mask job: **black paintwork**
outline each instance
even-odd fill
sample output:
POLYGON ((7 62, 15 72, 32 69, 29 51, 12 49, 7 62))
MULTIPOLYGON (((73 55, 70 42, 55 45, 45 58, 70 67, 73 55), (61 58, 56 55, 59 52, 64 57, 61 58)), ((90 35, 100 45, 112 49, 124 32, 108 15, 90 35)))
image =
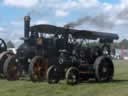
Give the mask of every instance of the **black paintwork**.
MULTIPOLYGON (((83 63, 86 64, 90 64, 90 65, 94 63, 95 59, 99 56, 103 55, 103 47, 98 46, 98 45, 93 47, 85 46, 87 47, 82 47, 82 44, 76 43, 75 42, 76 39, 88 39, 95 40, 100 39, 100 43, 104 43, 101 45, 105 45, 107 43, 112 43, 114 39, 115 40, 117 40, 119 38, 117 34, 107 33, 98 32, 85 30, 68 29, 51 25, 37 25, 30 27, 30 19, 28 16, 25 20, 25 27, 24 43, 18 48, 17 53, 17 58, 20 63, 23 64, 23 67, 27 72, 28 68, 29 62, 29 58, 30 60, 35 56, 42 56, 48 58, 48 62, 49 66, 54 64, 57 65, 57 66, 60 71, 60 73, 64 73, 66 68, 70 68, 68 67, 73 66, 79 67, 79 64, 83 63), (39 36, 39 34, 53 34, 54 36, 46 39, 44 35, 39 36), (37 44, 37 40, 38 38, 42 38, 43 42, 41 45, 39 45, 37 44), (68 42, 69 38, 69 34, 71 35, 74 40, 72 43, 68 42), (111 41, 107 42, 105 42, 109 40, 111 41)), ((88 66, 87 69, 88 70, 92 70, 92 67, 88 66)), ((64 75, 65 74, 61 75, 64 76, 64 75)))

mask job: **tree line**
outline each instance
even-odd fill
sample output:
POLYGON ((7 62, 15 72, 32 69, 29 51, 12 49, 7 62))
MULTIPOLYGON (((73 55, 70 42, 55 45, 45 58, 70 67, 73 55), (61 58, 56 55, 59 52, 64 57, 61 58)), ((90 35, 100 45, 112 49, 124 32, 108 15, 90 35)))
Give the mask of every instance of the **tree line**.
POLYGON ((121 40, 120 42, 116 42, 113 44, 115 48, 119 49, 123 48, 124 49, 128 49, 128 40, 126 39, 121 40))

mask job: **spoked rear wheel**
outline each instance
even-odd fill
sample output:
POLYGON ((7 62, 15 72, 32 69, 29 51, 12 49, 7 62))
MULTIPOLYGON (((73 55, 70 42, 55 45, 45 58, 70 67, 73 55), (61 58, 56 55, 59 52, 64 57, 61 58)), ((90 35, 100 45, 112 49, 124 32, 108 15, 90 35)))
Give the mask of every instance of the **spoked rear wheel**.
POLYGON ((20 65, 17 63, 15 55, 11 55, 13 56, 8 56, 8 58, 6 60, 4 64, 4 69, 3 67, 4 74, 8 80, 18 80, 21 75, 20 69, 20 65))
POLYGON ((59 73, 57 67, 54 65, 53 65, 49 67, 47 73, 47 80, 49 84, 51 84, 58 83, 60 79, 59 77, 59 73))
POLYGON ((3 76, 3 69, 4 63, 8 57, 8 56, 13 55, 13 53, 6 51, 5 51, 1 53, 0 56, 0 72, 3 76))
POLYGON ((33 82, 40 81, 42 81, 46 79, 46 72, 48 68, 47 59, 44 58, 40 56, 37 56, 33 58, 30 65, 29 66, 29 71, 30 77, 33 82))
POLYGON ((111 59, 107 57, 102 56, 98 58, 97 59, 94 65, 95 67, 95 76, 97 81, 100 82, 107 82, 112 80, 114 73, 114 68, 113 63, 111 59))
POLYGON ((66 80, 67 84, 73 85, 78 83, 79 81, 79 70, 75 67, 71 67, 67 70, 66 75, 66 80))

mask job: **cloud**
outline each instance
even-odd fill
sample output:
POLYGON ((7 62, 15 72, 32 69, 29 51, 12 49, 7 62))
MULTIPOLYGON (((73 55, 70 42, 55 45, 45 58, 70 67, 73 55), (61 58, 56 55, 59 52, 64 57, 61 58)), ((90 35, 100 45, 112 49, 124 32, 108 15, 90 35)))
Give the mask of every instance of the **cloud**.
POLYGON ((52 6, 50 7, 55 8, 56 13, 54 14, 58 17, 64 17, 70 15, 71 12, 74 11, 78 10, 81 11, 85 9, 93 8, 98 7, 100 3, 99 2, 98 0, 78 0, 76 1, 72 0, 68 0, 64 2, 63 0, 61 3, 59 2, 55 5, 57 6, 52 6))
POLYGON ((23 8, 30 8, 34 6, 38 3, 38 0, 5 0, 3 1, 5 5, 10 6, 18 7, 23 8))
POLYGON ((44 24, 48 24, 49 22, 50 21, 39 19, 41 20, 32 21, 31 24, 32 25, 44 24))
POLYGON ((6 30, 2 27, 0 27, 0 32, 2 32, 6 30))
POLYGON ((31 11, 30 9, 30 14, 34 14, 34 13, 36 14, 45 12, 45 10, 46 10, 50 11, 47 13, 51 13, 52 17, 53 15, 59 17, 63 17, 68 16, 71 12, 76 10, 76 9, 80 11, 84 9, 93 8, 100 6, 100 2, 97 0, 76 0, 78 1, 70 0, 37 0, 37 2, 33 8, 32 9, 31 11))
POLYGON ((80 7, 90 8, 91 7, 95 7, 99 5, 101 3, 97 0, 77 0, 80 2, 78 2, 80 7))
POLYGON ((55 13, 57 17, 64 17, 69 15, 70 14, 66 11, 62 10, 56 10, 56 13, 55 13))
POLYGON ((110 11, 113 7, 113 5, 107 3, 103 3, 102 5, 105 12, 110 11))

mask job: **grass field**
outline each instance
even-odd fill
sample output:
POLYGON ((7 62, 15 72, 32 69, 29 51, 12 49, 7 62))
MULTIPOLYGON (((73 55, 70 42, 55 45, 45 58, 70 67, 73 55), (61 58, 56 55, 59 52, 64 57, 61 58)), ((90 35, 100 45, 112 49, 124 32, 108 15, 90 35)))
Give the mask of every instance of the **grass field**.
POLYGON ((58 84, 50 85, 45 82, 37 83, 32 83, 31 81, 25 80, 14 81, 0 80, 0 96, 128 96, 128 61, 114 61, 115 63, 115 76, 113 81, 109 83, 94 83, 88 82, 79 84, 74 86, 70 86, 65 83, 65 81, 63 81, 58 84))

